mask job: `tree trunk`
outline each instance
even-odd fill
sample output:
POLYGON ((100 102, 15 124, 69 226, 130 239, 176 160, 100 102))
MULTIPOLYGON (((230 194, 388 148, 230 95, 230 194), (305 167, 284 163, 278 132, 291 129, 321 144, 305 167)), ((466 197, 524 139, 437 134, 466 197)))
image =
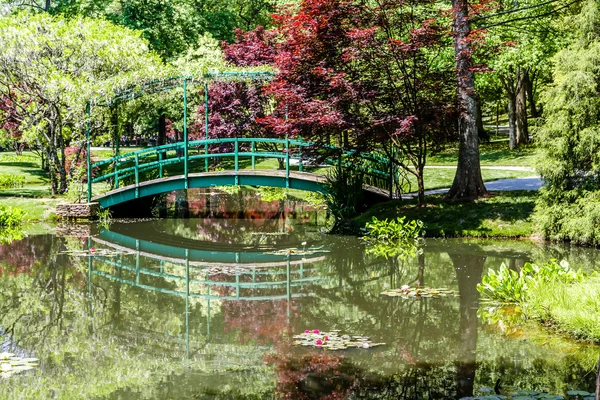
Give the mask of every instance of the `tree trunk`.
POLYGON ((478 135, 479 138, 487 138, 487 136, 486 132, 484 128, 482 115, 481 108, 481 102, 477 100, 477 116, 476 120, 478 135))
POLYGON ((477 313, 480 295, 477 289, 477 285, 480 281, 486 257, 478 256, 472 256, 461 254, 454 254, 448 253, 451 259, 456 273, 460 295, 459 315, 460 313, 459 325, 460 349, 456 363, 457 381, 457 397, 460 398, 469 396, 473 396, 474 382, 477 368, 476 357, 476 353, 478 333, 478 324, 477 313))
POLYGON ((423 167, 419 167, 417 171, 417 175, 418 195, 418 206, 421 207, 425 207, 426 203, 425 202, 425 195, 424 178, 423 173, 424 175, 424 169, 423 167))
POLYGON ((66 165, 65 146, 64 139, 61 132, 58 132, 57 137, 58 150, 60 151, 60 157, 57 157, 58 168, 60 180, 59 191, 61 194, 66 192, 68 188, 68 181, 67 176, 66 165))
POLYGON ((534 95, 533 84, 533 80, 535 73, 525 72, 525 81, 527 97, 527 101, 529 102, 530 110, 530 114, 532 118, 538 118, 538 113, 535 101, 534 95))
POLYGON ((508 102, 507 106, 509 127, 509 148, 514 149, 517 143, 516 136, 517 138, 516 115, 516 97, 512 91, 507 91, 507 98, 508 102))
POLYGON ((519 90, 516 97, 516 126, 517 130, 516 135, 516 144, 519 145, 528 143, 529 137, 527 115, 526 99, 527 95, 526 88, 526 80, 524 74, 519 77, 520 81, 519 90))
POLYGON ((458 88, 457 92, 460 116, 458 121, 459 141, 458 162, 456 174, 451 188, 447 195, 448 198, 476 198, 487 193, 481 174, 479 151, 479 142, 477 128, 477 101, 474 84, 474 78, 472 70, 470 38, 470 27, 468 13, 468 0, 453 0, 453 21, 454 46, 456 61, 456 69, 458 88))
POLYGON ((158 131, 157 146, 160 146, 166 144, 166 116, 164 113, 159 116, 158 127, 158 131))

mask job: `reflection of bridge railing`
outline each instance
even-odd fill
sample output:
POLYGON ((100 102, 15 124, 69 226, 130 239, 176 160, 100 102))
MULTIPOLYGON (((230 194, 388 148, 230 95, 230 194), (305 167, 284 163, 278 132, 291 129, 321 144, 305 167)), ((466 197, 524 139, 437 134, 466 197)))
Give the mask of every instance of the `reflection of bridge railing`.
POLYGON ((204 269, 187 265, 184 276, 166 273, 162 268, 155 270, 145 267, 140 267, 139 262, 134 266, 119 260, 114 260, 96 255, 93 259, 116 268, 116 272, 127 271, 135 274, 135 279, 126 279, 98 269, 92 269, 93 274, 129 285, 166 294, 216 300, 271 300, 288 299, 301 296, 301 294, 293 294, 291 288, 296 287, 302 287, 308 283, 322 281, 321 277, 304 277, 305 273, 311 272, 311 268, 304 268, 303 263, 293 268, 290 264, 285 272, 267 271, 261 271, 254 268, 249 272, 233 272, 235 280, 231 282, 214 280, 209 279, 207 274, 206 279, 197 279, 191 278, 190 274, 204 273, 204 269), (207 293, 193 293, 188 290, 181 291, 150 285, 143 283, 145 277, 154 277, 161 278, 167 281, 175 281, 184 282, 188 288, 191 284, 203 285, 207 293), (286 294, 268 295, 243 296, 241 292, 244 289, 286 289, 286 294), (235 295, 214 295, 210 294, 212 287, 235 288, 235 295), (285 279, 276 281, 255 281, 262 275, 285 275, 285 279), (243 282, 239 280, 243 277, 251 278, 252 282, 243 282), (299 278, 292 278, 296 273, 299 278))
POLYGON ((321 281, 321 277, 307 276, 314 268, 303 266, 306 263, 324 260, 325 251, 318 249, 311 255, 271 254, 262 251, 248 252, 216 252, 212 250, 207 251, 200 249, 184 249, 137 239, 102 228, 99 238, 91 239, 98 243, 125 252, 112 257, 97 255, 90 257, 91 274, 100 276, 132 286, 163 293, 194 298, 242 300, 264 300, 289 299, 298 295, 292 293, 292 288, 301 287, 308 283, 321 281), (151 277, 185 283, 186 290, 182 291, 164 287, 158 287, 144 283, 151 277), (285 289, 285 294, 243 296, 241 291, 245 289, 285 289), (211 287, 234 288, 235 296, 214 295, 210 293, 211 287), (141 257, 159 260, 159 269, 146 267, 141 264, 141 257), (185 269, 183 274, 168 273, 164 271, 165 262, 185 269), (114 267, 119 276, 98 268, 94 268, 94 261, 114 267), (208 277, 221 273, 231 277, 234 281, 213 280, 208 277), (200 285, 205 287, 207 293, 192 293, 189 289, 190 285, 200 285), (284 279, 265 281, 260 280, 261 276, 280 276, 285 275, 284 279), (121 277, 123 271, 136 275, 130 279, 121 277), (135 262, 129 262, 127 256, 135 257, 135 262), (200 274, 205 274, 205 279, 194 278, 200 274), (247 278, 252 280, 250 282, 242 280, 247 278))
MULTIPOLYGON (((290 163, 291 158, 298 159, 298 171, 303 173, 306 149, 314 145, 312 143, 293 139, 255 138, 218 138, 174 143, 145 149, 113 157, 91 165, 91 169, 97 174, 89 181, 88 190, 89 199, 92 198, 92 183, 108 181, 117 189, 122 186, 135 185, 135 199, 141 195, 137 187, 142 183, 157 179, 165 179, 166 167, 177 165, 183 166, 184 189, 189 188, 191 162, 204 159, 204 172, 209 172, 209 158, 233 159, 232 171, 247 174, 251 171, 240 169, 240 160, 250 158, 252 170, 256 170, 256 159, 268 158, 285 160, 285 169, 284 173, 285 187, 290 187, 292 169, 290 163), (211 147, 225 146, 233 149, 225 152, 211 152, 211 147), (278 152, 266 147, 279 145, 283 149, 278 152)), ((325 162, 330 165, 338 164, 344 165, 351 156, 360 161, 358 166, 364 174, 366 189, 383 194, 391 194, 393 182, 392 166, 388 159, 373 154, 350 152, 345 152, 338 148, 331 147, 329 152, 335 156, 326 158, 325 162)), ((274 184, 257 173, 254 183, 265 186, 270 186, 274 184)), ((238 173, 234 175, 233 184, 240 184, 238 173)), ((306 189, 323 191, 317 186, 306 189)), ((305 174, 300 178, 311 180, 309 176, 305 174)), ((218 186, 223 183, 215 181, 218 186)))
POLYGON ((111 230, 101 229, 99 237, 92 238, 97 242, 109 247, 124 251, 132 251, 142 256, 164 261, 182 264, 187 262, 194 266, 225 266, 252 265, 260 267, 270 267, 285 266, 288 262, 292 265, 320 261, 329 252, 320 248, 307 248, 302 254, 280 252, 270 252, 265 249, 235 251, 232 245, 225 246, 221 249, 217 249, 209 243, 203 249, 203 242, 198 242, 198 248, 188 249, 134 238, 111 230))

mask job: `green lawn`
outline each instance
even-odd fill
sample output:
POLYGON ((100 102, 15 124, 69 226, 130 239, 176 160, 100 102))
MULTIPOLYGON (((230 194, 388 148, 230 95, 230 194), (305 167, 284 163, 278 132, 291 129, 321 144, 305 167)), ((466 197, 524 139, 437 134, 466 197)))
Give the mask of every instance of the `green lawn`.
MULTIPOLYGON (((509 150, 507 138, 506 139, 494 140, 489 143, 482 143, 480 146, 480 158, 482 166, 511 166, 534 167, 535 149, 534 145, 523 146, 513 150, 509 150)), ((453 146, 436 155, 429 158, 427 164, 431 166, 436 165, 456 165, 457 161, 458 147, 453 146)))
POLYGON ((537 195, 537 191, 506 191, 504 192, 494 192, 488 197, 479 199, 473 202, 451 201, 444 200, 442 196, 431 196, 427 198, 428 204, 425 208, 418 208, 414 200, 401 202, 393 201, 376 205, 360 216, 355 219, 355 223, 362 227, 374 217, 381 219, 391 219, 401 216, 407 216, 408 220, 417 219, 422 220, 427 237, 530 237, 535 234, 531 215, 533 211, 537 195))

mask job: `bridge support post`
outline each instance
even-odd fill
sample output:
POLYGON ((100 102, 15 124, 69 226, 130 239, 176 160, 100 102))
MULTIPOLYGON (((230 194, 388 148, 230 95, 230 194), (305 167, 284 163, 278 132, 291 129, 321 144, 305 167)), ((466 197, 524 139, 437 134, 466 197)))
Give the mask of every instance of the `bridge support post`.
POLYGON ((87 110, 86 143, 86 148, 87 156, 86 154, 87 170, 87 202, 90 203, 92 196, 92 182, 91 159, 91 101, 87 101, 87 110))
MULTIPOLYGON (((205 139, 208 140, 209 138, 209 100, 208 83, 204 83, 205 97, 205 139)), ((209 170, 209 161, 208 157, 209 151, 209 147, 207 143, 205 145, 205 171, 208 172, 209 170)))
POLYGON ((135 157, 135 197, 136 199, 139 198, 139 156, 136 152, 135 157))
POLYGON ((183 87, 184 95, 183 93, 184 99, 183 97, 184 103, 184 127, 183 125, 184 133, 184 188, 187 189, 188 187, 188 175, 189 171, 188 158, 188 142, 189 144, 187 125, 187 78, 185 78, 183 82, 183 87))
MULTIPOLYGON (((237 137, 236 136, 234 143, 235 146, 234 151, 234 163, 235 171, 238 172, 239 170, 239 141, 237 137)), ((239 176, 237 173, 235 176, 235 184, 239 186, 239 176)))
POLYGON ((286 189, 289 189, 290 185, 289 183, 290 169, 290 155, 289 142, 289 138, 287 134, 286 136, 285 148, 286 154, 286 189))
POLYGON ((251 144, 251 149, 252 157, 251 155, 252 165, 252 169, 254 170, 256 165, 255 164, 256 161, 255 158, 256 145, 254 141, 252 141, 251 144))
MULTIPOLYGON (((302 172, 303 170, 302 150, 302 145, 301 143, 299 146, 299 172, 302 172)), ((302 138, 300 135, 300 142, 302 143, 302 138)))

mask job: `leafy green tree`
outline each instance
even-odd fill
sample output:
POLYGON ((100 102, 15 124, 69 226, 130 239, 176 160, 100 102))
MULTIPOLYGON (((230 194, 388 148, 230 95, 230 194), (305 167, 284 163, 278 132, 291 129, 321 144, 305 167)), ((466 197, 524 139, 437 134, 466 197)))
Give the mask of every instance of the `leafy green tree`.
POLYGON ((557 53, 554 59, 553 82, 550 88, 544 95, 544 122, 537 137, 540 154, 537 169, 546 182, 536 212, 540 228, 545 236, 560 239, 568 239, 586 243, 600 243, 600 233, 596 227, 600 221, 600 199, 600 125, 598 119, 600 111, 600 13, 596 1, 587 1, 583 6, 579 15, 566 20, 567 32, 572 32, 570 45, 557 53))
POLYGON ((51 185, 53 194, 65 192, 68 184, 65 150, 70 145, 82 145, 85 129, 86 100, 100 93, 107 93, 140 75, 147 76, 157 76, 163 67, 159 58, 148 49, 147 42, 142 39, 140 34, 105 21, 82 18, 67 19, 63 17, 53 17, 45 13, 36 14, 21 13, 0 18, 0 46, 3 50, 0 54, 0 94, 17 93, 18 102, 14 103, 13 114, 18 116, 20 123, 19 129, 24 132, 24 138, 29 144, 41 147, 49 160, 51 185))

